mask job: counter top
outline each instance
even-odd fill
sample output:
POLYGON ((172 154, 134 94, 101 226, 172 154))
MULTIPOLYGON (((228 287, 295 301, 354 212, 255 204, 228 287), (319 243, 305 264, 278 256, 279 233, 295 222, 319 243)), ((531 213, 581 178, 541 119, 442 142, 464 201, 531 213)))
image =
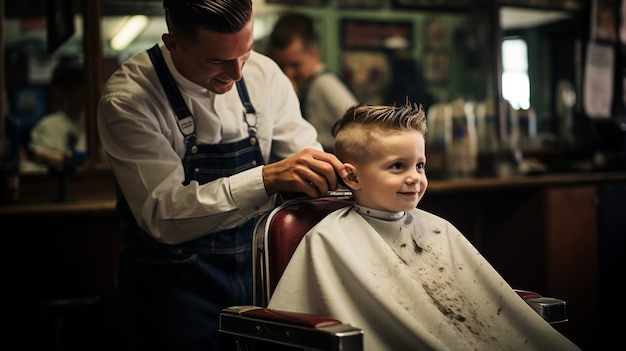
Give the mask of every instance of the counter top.
POLYGON ((519 187, 567 185, 584 184, 593 184, 613 182, 626 182, 626 172, 592 172, 590 173, 574 173, 531 175, 525 175, 505 177, 469 178, 441 179, 429 179, 429 185, 427 193, 451 192, 456 191, 478 191, 502 189, 519 187))
POLYGON ((52 215, 56 216, 73 214, 74 215, 82 213, 109 215, 115 215, 115 199, 98 199, 94 200, 82 200, 62 202, 20 203, 0 206, 0 217, 6 217, 16 215, 52 215))
MULTIPOLYGON (((478 191, 487 191, 525 187, 550 186, 561 186, 618 182, 626 182, 626 172, 596 172, 592 173, 551 174, 527 176, 514 176, 503 178, 467 178, 445 179, 430 179, 427 193, 473 192, 478 191)), ((0 206, 0 217, 31 215, 50 215, 54 216, 83 214, 98 215, 115 215, 115 199, 111 198, 104 199, 82 200, 63 202, 39 202, 19 203, 0 206)))

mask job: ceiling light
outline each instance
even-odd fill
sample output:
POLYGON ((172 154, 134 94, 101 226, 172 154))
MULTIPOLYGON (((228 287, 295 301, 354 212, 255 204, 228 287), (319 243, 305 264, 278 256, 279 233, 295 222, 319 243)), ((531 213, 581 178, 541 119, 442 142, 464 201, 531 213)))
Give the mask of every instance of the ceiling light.
POLYGON ((126 48, 146 27, 148 22, 148 17, 141 15, 137 15, 129 18, 121 29, 115 34, 111 40, 111 47, 115 50, 122 50, 126 48))

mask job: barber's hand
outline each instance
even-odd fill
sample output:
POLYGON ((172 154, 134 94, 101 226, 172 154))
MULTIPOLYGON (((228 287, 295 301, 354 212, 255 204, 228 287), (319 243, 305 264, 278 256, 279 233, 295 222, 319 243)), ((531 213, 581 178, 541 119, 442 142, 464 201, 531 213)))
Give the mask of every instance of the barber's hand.
POLYGON ((300 192, 312 197, 317 197, 337 189, 339 180, 337 174, 343 176, 347 176, 345 168, 335 155, 314 149, 304 149, 296 154, 285 159, 271 164, 263 166, 263 179, 266 190, 269 196, 279 192, 300 192))

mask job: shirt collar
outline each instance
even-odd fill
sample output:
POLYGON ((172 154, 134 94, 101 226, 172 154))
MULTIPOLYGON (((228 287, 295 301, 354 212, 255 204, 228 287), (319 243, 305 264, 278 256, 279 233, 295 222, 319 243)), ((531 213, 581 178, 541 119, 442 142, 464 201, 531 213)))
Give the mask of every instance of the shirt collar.
POLYGON ((398 212, 393 212, 373 209, 356 204, 353 204, 352 208, 358 213, 363 216, 367 216, 387 221, 396 221, 401 219, 405 216, 406 212, 402 211, 398 212))

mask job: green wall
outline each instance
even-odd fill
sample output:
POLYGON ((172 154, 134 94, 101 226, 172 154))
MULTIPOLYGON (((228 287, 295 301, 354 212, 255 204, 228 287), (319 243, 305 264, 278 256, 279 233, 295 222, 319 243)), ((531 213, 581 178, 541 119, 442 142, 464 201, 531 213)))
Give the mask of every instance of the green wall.
MULTIPOLYGON (((256 16, 271 28, 281 11, 296 10, 309 14, 316 19, 320 38, 320 50, 328 68, 340 75, 342 74, 342 54, 346 51, 341 48, 341 36, 340 23, 342 19, 352 19, 374 21, 407 21, 413 24, 412 32, 413 45, 410 54, 426 76, 425 57, 429 50, 425 44, 424 24, 428 18, 437 17, 443 22, 444 34, 441 48, 448 56, 448 79, 441 82, 426 82, 426 88, 437 101, 449 101, 457 97, 482 100, 493 95, 492 79, 495 68, 488 43, 491 43, 487 5, 474 10, 450 11, 412 8, 408 9, 393 8, 390 0, 381 0, 382 5, 376 9, 345 9, 336 4, 339 0, 331 0, 327 5, 305 6, 290 5, 274 6, 275 10, 256 16)), ((260 52, 264 52, 265 38, 261 38, 257 46, 260 52)))

